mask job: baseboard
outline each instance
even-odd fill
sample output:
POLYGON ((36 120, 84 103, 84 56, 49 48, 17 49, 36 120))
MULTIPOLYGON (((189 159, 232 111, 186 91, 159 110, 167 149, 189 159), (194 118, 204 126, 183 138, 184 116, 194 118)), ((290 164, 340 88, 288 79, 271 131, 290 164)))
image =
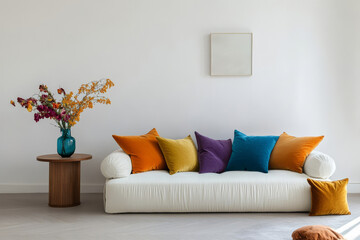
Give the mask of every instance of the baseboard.
MULTIPOLYGON (((47 193, 49 188, 48 184, 0 184, 0 193, 47 193)), ((81 193, 102 193, 103 191, 103 184, 82 184, 80 190, 81 188, 81 193)))
POLYGON ((349 193, 360 193, 360 183, 349 183, 347 189, 349 193))
MULTIPOLYGON (((0 184, 0 193, 47 193, 48 191, 48 184, 0 184)), ((81 193, 102 193, 103 191, 103 184, 82 184, 81 187, 81 193)), ((351 193, 360 193, 360 183, 349 183, 348 186, 348 192, 351 193)))

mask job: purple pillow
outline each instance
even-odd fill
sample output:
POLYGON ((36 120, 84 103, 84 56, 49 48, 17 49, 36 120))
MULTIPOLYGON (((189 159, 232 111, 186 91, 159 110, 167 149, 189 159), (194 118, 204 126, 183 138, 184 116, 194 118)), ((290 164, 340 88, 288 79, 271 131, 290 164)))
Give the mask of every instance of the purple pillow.
POLYGON ((195 131, 195 135, 197 140, 198 148, 199 172, 200 173, 219 173, 223 172, 226 168, 232 152, 232 143, 231 139, 225 140, 215 140, 204 136, 195 131))

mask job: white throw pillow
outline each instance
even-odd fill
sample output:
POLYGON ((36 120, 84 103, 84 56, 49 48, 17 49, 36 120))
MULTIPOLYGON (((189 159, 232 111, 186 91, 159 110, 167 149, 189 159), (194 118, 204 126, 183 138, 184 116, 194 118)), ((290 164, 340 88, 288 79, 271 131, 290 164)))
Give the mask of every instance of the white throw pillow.
POLYGON ((314 151, 309 154, 309 155, 306 160, 304 166, 304 172, 309 176, 315 178, 329 179, 334 173, 336 169, 336 166, 334 160, 329 156, 323 153, 315 151, 314 151))
POLYGON ((102 161, 101 166, 101 171, 104 177, 107 178, 120 178, 129 176, 131 174, 132 168, 131 160, 128 154, 127 154, 121 149, 115 151, 110 154, 102 161))

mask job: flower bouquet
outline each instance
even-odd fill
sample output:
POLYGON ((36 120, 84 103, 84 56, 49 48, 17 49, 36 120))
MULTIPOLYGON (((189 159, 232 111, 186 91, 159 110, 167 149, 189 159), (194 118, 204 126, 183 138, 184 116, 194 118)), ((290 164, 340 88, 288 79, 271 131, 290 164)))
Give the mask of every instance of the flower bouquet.
MULTIPOLYGON (((71 135, 71 127, 75 125, 80 120, 80 116, 83 111, 88 108, 93 108, 94 104, 98 103, 103 104, 111 104, 110 100, 102 95, 110 88, 114 86, 114 83, 109 79, 102 79, 100 80, 81 85, 81 86, 75 95, 73 92, 66 93, 63 88, 56 89, 61 98, 62 99, 58 101, 46 85, 40 85, 39 88, 40 92, 32 97, 26 99, 18 97, 17 101, 20 106, 26 108, 28 112, 34 112, 34 120, 37 122, 42 119, 51 119, 56 122, 56 126, 60 128, 62 135, 58 140, 57 145, 57 151, 60 156, 65 157, 69 157, 75 152, 75 139, 71 135)), ((10 103, 15 106, 15 102, 11 99, 10 103)))

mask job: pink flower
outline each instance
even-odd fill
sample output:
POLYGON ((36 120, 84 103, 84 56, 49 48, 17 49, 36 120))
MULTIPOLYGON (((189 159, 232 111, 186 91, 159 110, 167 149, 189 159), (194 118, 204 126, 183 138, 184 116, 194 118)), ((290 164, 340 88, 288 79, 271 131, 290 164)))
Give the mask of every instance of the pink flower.
POLYGON ((40 92, 47 92, 48 90, 47 86, 43 84, 42 83, 39 87, 40 92))
POLYGON ((17 100, 20 105, 24 107, 25 106, 27 106, 27 101, 25 101, 25 99, 18 97, 17 100))
POLYGON ((37 123, 41 118, 40 114, 36 113, 34 115, 34 119, 37 123))

